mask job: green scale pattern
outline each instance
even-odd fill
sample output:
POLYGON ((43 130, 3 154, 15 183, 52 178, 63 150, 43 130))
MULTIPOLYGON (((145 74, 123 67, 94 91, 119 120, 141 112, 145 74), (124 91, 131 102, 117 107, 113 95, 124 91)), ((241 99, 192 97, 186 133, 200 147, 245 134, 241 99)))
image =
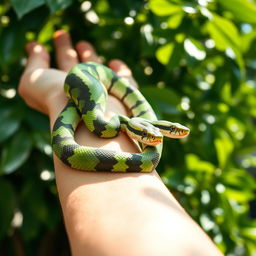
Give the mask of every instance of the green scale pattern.
POLYGON ((132 116, 139 117, 153 121, 157 120, 154 112, 149 104, 141 93, 130 85, 127 79, 120 77, 110 69, 103 65, 96 63, 90 62, 79 64, 72 68, 68 74, 65 81, 64 89, 69 101, 55 122, 52 134, 52 142, 53 150, 59 159, 65 164, 73 168, 88 171, 132 172, 150 172, 155 169, 160 159, 162 150, 162 144, 154 146, 143 145, 143 151, 140 153, 133 153, 119 152, 103 149, 99 149, 80 145, 75 142, 74 135, 76 129, 79 123, 82 119, 88 129, 101 138, 112 138, 118 135, 122 128, 122 124, 127 122, 128 117, 117 115, 107 121, 104 116, 108 94, 112 94, 123 102, 126 107, 131 110, 132 116))

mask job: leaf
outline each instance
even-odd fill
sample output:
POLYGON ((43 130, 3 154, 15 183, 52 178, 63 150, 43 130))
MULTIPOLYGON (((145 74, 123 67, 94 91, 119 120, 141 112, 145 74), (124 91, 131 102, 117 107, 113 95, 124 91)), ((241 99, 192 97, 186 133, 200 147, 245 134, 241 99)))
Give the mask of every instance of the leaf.
POLYGON ((144 97, 149 97, 154 100, 157 100, 170 105, 175 106, 179 105, 180 101, 180 98, 172 89, 168 88, 160 88, 154 87, 150 86, 152 87, 146 87, 142 89, 142 93, 146 96, 144 97))
POLYGON ((200 160, 200 159, 197 155, 193 154, 187 154, 185 157, 186 164, 188 169, 192 171, 199 172, 205 172, 213 174, 214 170, 215 169, 213 164, 209 162, 200 160))
MULTIPOLYGON (((242 228, 242 234, 250 239, 255 242, 256 236, 256 223, 254 222, 253 224, 255 225, 250 225, 252 226, 242 228)), ((255 249, 256 251, 256 248, 255 249)))
POLYGON ((46 2, 51 11, 51 13, 53 13, 59 10, 60 10, 64 9, 68 7, 72 4, 72 0, 46 0, 46 2))
POLYGON ((15 194, 13 186, 7 181, 3 179, 1 179, 0 182, 1 193, 0 194, 0 209, 1 207, 0 216, 0 238, 2 238, 6 232, 10 225, 14 214, 15 206, 15 194))
POLYGON ((167 65, 168 67, 168 68, 172 69, 180 65, 180 60, 181 60, 184 54, 183 39, 183 34, 179 34, 181 38, 177 39, 180 40, 180 43, 169 43, 157 49, 156 53, 156 57, 163 65, 167 65))
POLYGON ((159 16, 163 16, 172 15, 174 14, 182 11, 182 6, 169 2, 171 1, 165 0, 151 0, 149 3, 149 7, 153 13, 154 13, 159 16))
POLYGON ((233 15, 239 20, 243 22, 254 23, 256 23, 256 5, 254 2, 246 0, 234 0, 230 1, 224 0, 219 0, 219 3, 226 9, 232 12, 233 15))
POLYGON ((7 119, 1 119, 0 132, 0 143, 7 139, 8 138, 18 130, 20 123, 18 120, 10 118, 5 118, 7 119))
POLYGON ((14 171, 22 165, 27 159, 30 153, 32 145, 32 142, 29 135, 24 131, 21 131, 15 135, 12 139, 9 144, 5 145, 5 146, 2 152, 1 159, 0 168, 1 166, 0 172, 6 174, 12 173, 14 171))
POLYGON ((237 190, 235 189, 226 187, 224 192, 227 197, 229 200, 233 200, 240 203, 247 203, 249 201, 254 199, 254 195, 253 191, 244 190, 242 194, 241 191, 242 190, 237 190))
POLYGON ((240 36, 237 29, 233 23, 231 21, 219 16, 215 14, 213 14, 213 19, 208 22, 208 31, 215 42, 216 46, 217 49, 221 50, 225 50, 229 47, 230 47, 234 46, 239 48, 241 44, 240 37, 240 36))
POLYGON ((38 35, 38 39, 37 41, 42 44, 44 44, 50 40, 52 39, 54 31, 54 22, 51 20, 49 20, 44 26, 41 30, 38 35))
POLYGON ((44 197, 44 191, 42 185, 37 182, 39 181, 34 181, 34 182, 31 180, 25 183, 26 185, 23 189, 21 195, 22 195, 23 205, 27 207, 26 208, 27 212, 30 212, 33 216, 39 220, 44 221, 46 221, 48 212, 47 214, 46 200, 44 197))
POLYGON ((256 189, 256 183, 253 177, 243 169, 233 168, 231 169, 233 170, 227 171, 226 170, 225 174, 223 174, 223 178, 222 180, 226 187, 229 187, 237 190, 249 191, 251 190, 252 191, 256 189))
POLYGON ((152 106, 159 118, 163 118, 161 116, 163 113, 172 115, 176 115, 181 112, 176 107, 180 102, 180 98, 174 91, 169 88, 146 87, 145 87, 140 89, 142 90, 143 95, 147 98, 149 102, 152 106))
POLYGON ((230 134, 235 138, 238 140, 240 140, 244 138, 246 130, 245 124, 237 119, 231 116, 229 116, 226 120, 226 125, 229 130, 230 134))
POLYGON ((1 65, 7 65, 12 63, 18 60, 20 57, 23 51, 24 35, 23 30, 18 28, 18 24, 14 24, 13 26, 9 26, 8 28, 4 29, 2 33, 0 35, 0 55, 1 65))
POLYGON ((216 132, 217 134, 215 140, 214 138, 214 143, 220 167, 223 168, 224 168, 231 153, 232 153, 234 146, 232 140, 226 131, 221 129, 217 129, 216 132))
POLYGON ((51 155, 51 143, 50 136, 49 132, 39 131, 34 130, 32 134, 32 136, 34 143, 35 147, 41 151, 42 153, 46 154, 51 155))
POLYGON ((167 44, 162 46, 157 49, 156 53, 156 57, 159 61, 161 63, 164 65, 167 65, 172 55, 174 47, 174 43, 169 43, 167 44))
POLYGON ((178 186, 181 185, 185 186, 184 181, 184 172, 180 172, 179 170, 176 170, 172 168, 173 169, 168 170, 166 176, 163 175, 162 177, 165 184, 170 188, 176 188, 176 190, 178 186))
POLYGON ((241 52, 241 41, 240 36, 236 27, 231 21, 219 16, 215 14, 213 14, 213 18, 207 23, 206 27, 211 37, 214 41, 217 49, 221 51, 226 51, 226 54, 231 58, 236 60, 238 65, 239 65, 240 70, 243 71, 244 69, 244 63, 241 52))
POLYGON ((19 19, 20 19, 26 14, 38 7, 39 7, 45 3, 45 0, 11 0, 11 3, 19 19))
POLYGON ((177 13, 173 15, 168 19, 167 23, 169 28, 174 29, 175 29, 180 26, 181 23, 184 16, 184 12, 181 12, 177 13))
POLYGON ((34 130, 49 132, 49 122, 48 117, 36 111, 31 109, 27 109, 27 114, 25 117, 25 119, 31 129, 34 130))
POLYGON ((214 40, 216 48, 222 51, 226 50, 226 49, 229 45, 229 43, 227 39, 215 25, 212 21, 209 21, 207 25, 207 28, 210 35, 213 40, 214 40))
POLYGON ((103 13, 101 14, 103 14, 107 12, 107 11, 111 9, 110 4, 108 1, 102 0, 97 0, 99 1, 95 2, 95 7, 94 7, 96 12, 99 14, 103 13))
POLYGON ((246 53, 250 48, 252 45, 253 47, 252 43, 255 39, 256 41, 256 32, 255 30, 249 33, 245 33, 247 34, 242 35, 241 40, 242 41, 241 46, 242 48, 242 52, 246 53))
POLYGON ((20 125, 20 120, 15 116, 15 112, 18 110, 11 105, 7 105, 5 106, 1 106, 0 111, 1 120, 0 129, 0 143, 7 139, 9 137, 16 132, 20 125))

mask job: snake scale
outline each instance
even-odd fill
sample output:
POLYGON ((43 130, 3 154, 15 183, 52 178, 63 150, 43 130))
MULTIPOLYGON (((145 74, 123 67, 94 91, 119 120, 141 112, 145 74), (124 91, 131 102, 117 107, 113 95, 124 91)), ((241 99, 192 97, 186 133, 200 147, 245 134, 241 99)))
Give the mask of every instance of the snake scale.
POLYGON ((181 124, 157 120, 155 113, 143 95, 135 88, 131 86, 127 79, 120 77, 110 69, 104 65, 92 62, 78 64, 71 69, 65 80, 64 89, 69 101, 56 120, 53 128, 52 137, 52 142, 53 150, 59 159, 65 164, 73 168, 88 171, 134 172, 150 172, 155 169, 160 159, 162 151, 162 143, 163 136, 174 138, 181 138, 189 135, 189 129, 181 124), (140 142, 142 146, 142 151, 138 153, 119 152, 111 150, 94 148, 80 145, 75 141, 74 136, 75 130, 82 119, 86 127, 93 133, 102 138, 112 138, 118 135, 120 131, 125 132, 132 138, 140 142), (104 116, 108 94, 111 94, 118 98, 130 111, 133 117, 131 118, 121 115, 115 115, 108 121, 104 116))

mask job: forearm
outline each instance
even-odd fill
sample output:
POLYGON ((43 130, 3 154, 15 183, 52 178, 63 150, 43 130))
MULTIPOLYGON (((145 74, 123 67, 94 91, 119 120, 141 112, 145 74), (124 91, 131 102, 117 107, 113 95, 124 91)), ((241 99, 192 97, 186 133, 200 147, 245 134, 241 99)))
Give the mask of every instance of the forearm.
MULTIPOLYGON (((151 256, 189 255, 206 256, 220 255, 212 243, 202 231, 182 209, 161 181, 155 171, 149 174, 121 173, 85 172, 74 170, 62 164, 58 159, 54 157, 57 186, 66 226, 72 249, 73 256, 86 255, 91 256, 95 255, 100 256, 110 255, 115 256, 140 256, 144 255, 151 256)), ((58 66, 62 71, 50 68, 50 56, 43 46, 36 43, 27 44, 28 61, 19 85, 19 93, 29 106, 41 112, 49 115, 52 127, 55 120, 67 101, 63 91, 63 84, 67 71, 80 61, 84 62, 91 61, 99 62, 99 58, 91 45, 87 41, 76 44, 77 53, 73 48, 69 35, 63 31, 56 31, 54 38, 58 66)), ((104 147, 121 151, 138 152, 137 146, 122 133, 116 138, 108 140, 96 138, 81 126, 76 132, 76 140, 81 144, 98 148, 104 147)), ((113 71, 131 80, 131 71, 122 61, 116 60, 109 63, 113 71)), ((116 99, 112 99, 107 114, 110 115, 114 112, 125 114, 125 109, 116 99)))
MULTIPOLYGON (((162 256, 176 255, 218 255, 217 251, 206 235, 202 232, 180 206, 164 185, 155 171, 149 174, 127 173, 105 173, 85 172, 74 170, 64 165, 55 157, 54 159, 57 185, 67 230, 74 256, 85 255, 97 255, 126 256, 157 255, 162 256)), ((84 126, 80 126, 76 133, 76 140, 83 145, 113 149, 119 151, 135 152, 139 149, 125 134, 121 134, 116 138, 108 140, 94 137, 84 126)), ((66 103, 66 98, 61 96, 50 101, 49 112, 52 127, 57 116, 66 103)), ((120 103, 112 98, 107 114, 111 115, 113 109, 119 113, 125 114, 125 110, 120 103)))

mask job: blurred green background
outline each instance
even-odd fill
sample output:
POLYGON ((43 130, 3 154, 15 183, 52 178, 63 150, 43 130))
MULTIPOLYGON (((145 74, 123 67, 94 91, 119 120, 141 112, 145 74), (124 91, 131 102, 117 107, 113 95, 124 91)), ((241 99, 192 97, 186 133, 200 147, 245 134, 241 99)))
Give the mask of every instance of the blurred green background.
POLYGON ((53 32, 60 28, 70 31, 74 42, 83 39, 90 41, 96 48, 99 54, 107 61, 113 58, 120 58, 129 65, 144 94, 152 105, 159 118, 181 123, 191 128, 191 135, 185 140, 165 140, 163 155, 158 170, 164 182, 191 216, 200 224, 226 256, 256 255, 256 205, 255 201, 256 175, 256 135, 255 131, 256 103, 256 0, 250 0, 152 0, 148 1, 132 0, 96 0, 92 1, 62 0, 1 0, 0 5, 0 177, 0 255, 10 256, 37 255, 70 255, 55 184, 49 133, 48 118, 28 108, 17 94, 17 85, 26 61, 24 47, 27 42, 36 40, 45 45, 52 54, 52 66, 55 67, 52 39, 53 32))

